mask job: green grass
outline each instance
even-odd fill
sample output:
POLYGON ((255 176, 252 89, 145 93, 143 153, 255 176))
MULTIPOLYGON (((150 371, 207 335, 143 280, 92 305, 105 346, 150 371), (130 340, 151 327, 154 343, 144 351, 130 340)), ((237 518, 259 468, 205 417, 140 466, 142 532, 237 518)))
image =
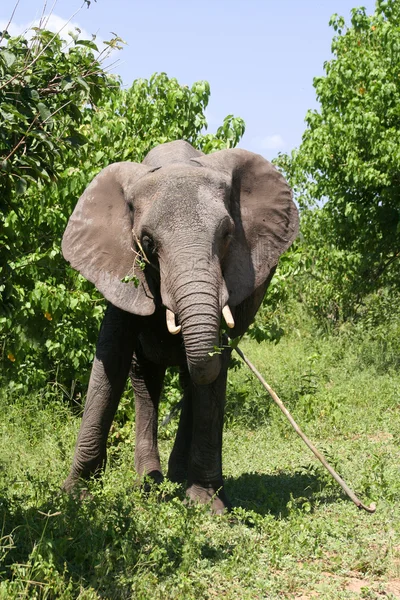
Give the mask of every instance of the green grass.
MULTIPOLYGON (((80 420, 56 393, 1 398, 0 485, 0 599, 25 598, 99 599, 284 598, 362 599, 400 598, 400 375, 376 340, 348 331, 324 339, 303 326, 296 328, 277 345, 242 340, 241 347, 289 407, 303 429, 366 503, 377 502, 377 512, 370 516, 356 508, 314 458, 245 367, 232 371, 228 388, 226 429, 224 437, 224 469, 227 490, 236 507, 231 515, 214 517, 203 507, 184 505, 182 489, 167 483, 147 496, 141 492, 133 470, 133 434, 125 416, 130 412, 125 399, 110 439, 109 464, 103 482, 91 484, 91 496, 84 503, 58 493, 69 466, 80 420)), ((166 464, 176 423, 171 423, 161 434, 162 457, 166 464)))

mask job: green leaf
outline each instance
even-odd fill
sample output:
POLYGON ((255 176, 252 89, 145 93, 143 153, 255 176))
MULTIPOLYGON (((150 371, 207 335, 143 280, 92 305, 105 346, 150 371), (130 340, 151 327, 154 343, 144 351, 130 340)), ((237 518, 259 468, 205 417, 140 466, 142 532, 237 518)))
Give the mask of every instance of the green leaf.
POLYGON ((3 49, 0 49, 0 56, 7 67, 9 68, 14 64, 16 60, 16 55, 11 52, 7 50, 3 49))
POLYGON ((73 146, 78 146, 83 145, 88 143, 88 138, 84 135, 83 134, 76 131, 71 135, 66 138, 69 143, 73 146))
POLYGON ((40 100, 40 96, 37 90, 31 89, 29 91, 29 95, 31 98, 31 99, 35 101, 39 101, 40 100))
POLYGON ((88 92, 90 91, 90 88, 88 84, 83 77, 79 76, 76 79, 84 89, 88 92))
POLYGON ((128 275, 121 279, 122 284, 123 283, 129 283, 133 282, 134 286, 137 288, 139 285, 139 280, 136 276, 132 275, 128 275))
POLYGON ((61 88, 63 91, 67 91, 73 88, 75 84, 71 79, 72 78, 68 76, 68 77, 62 80, 61 84, 61 88))
POLYGON ((17 180, 16 189, 16 191, 18 195, 21 195, 25 193, 27 188, 27 181, 23 178, 22 177, 17 180))
POLYGON ((76 43, 76 45, 82 45, 98 52, 98 48, 96 44, 92 41, 88 40, 78 40, 74 43, 76 43))
POLYGON ((76 104, 72 103, 70 103, 67 108, 68 111, 71 115, 74 120, 79 124, 82 118, 82 113, 76 104))
POLYGON ((48 123, 52 122, 51 121, 51 113, 47 106, 43 103, 39 102, 37 106, 39 111, 40 116, 42 120, 42 121, 46 121, 48 123))

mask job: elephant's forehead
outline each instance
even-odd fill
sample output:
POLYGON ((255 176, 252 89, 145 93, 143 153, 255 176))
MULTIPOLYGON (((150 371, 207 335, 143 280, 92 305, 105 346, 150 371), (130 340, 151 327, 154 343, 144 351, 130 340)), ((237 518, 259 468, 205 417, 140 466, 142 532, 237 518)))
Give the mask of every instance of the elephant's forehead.
POLYGON ((210 216, 215 214, 215 218, 221 217, 227 205, 230 193, 231 181, 227 174, 204 168, 174 165, 159 169, 140 180, 138 192, 151 200, 151 208, 152 218, 156 220, 168 218, 172 227, 174 221, 185 219, 186 223, 192 219, 192 226, 200 224, 206 221, 210 222, 210 216))
POLYGON ((226 173, 202 167, 198 167, 178 164, 173 164, 158 169, 138 181, 138 189, 144 192, 148 191, 169 197, 172 193, 181 196, 192 195, 197 190, 201 188, 208 188, 216 193, 220 190, 224 191, 231 186, 231 177, 226 173))

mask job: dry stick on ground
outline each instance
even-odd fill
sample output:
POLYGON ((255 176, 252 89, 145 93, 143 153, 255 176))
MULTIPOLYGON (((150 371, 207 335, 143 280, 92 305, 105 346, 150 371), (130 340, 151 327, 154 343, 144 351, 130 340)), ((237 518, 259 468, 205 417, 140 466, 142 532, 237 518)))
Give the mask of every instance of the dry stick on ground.
POLYGON ((255 375, 280 409, 297 433, 303 440, 313 453, 336 481, 340 485, 347 495, 355 504, 359 509, 363 509, 370 513, 374 513, 376 509, 375 503, 371 503, 369 507, 365 505, 359 500, 355 494, 347 485, 344 481, 329 464, 325 458, 307 437, 300 428, 290 413, 286 408, 278 396, 250 361, 245 356, 238 346, 233 343, 231 345, 249 368, 255 375))

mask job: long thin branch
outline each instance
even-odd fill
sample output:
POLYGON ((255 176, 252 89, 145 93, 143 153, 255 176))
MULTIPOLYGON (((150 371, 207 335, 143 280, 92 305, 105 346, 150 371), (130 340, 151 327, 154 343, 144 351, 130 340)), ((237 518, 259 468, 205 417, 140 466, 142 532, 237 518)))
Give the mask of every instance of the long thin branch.
POLYGON ((72 100, 70 100, 68 101, 58 108, 45 119, 42 123, 43 124, 45 123, 61 110, 67 106, 68 105, 72 103, 72 100))
POLYGON ((17 0, 13 10, 10 18, 5 29, 4 29, 0 38, 0 43, 3 41, 5 34, 8 30, 8 26, 9 27, 11 23, 17 8, 19 4, 20 0, 17 0))
POLYGON ((373 279, 373 282, 377 281, 388 267, 397 259, 400 257, 400 252, 398 252, 391 257, 386 262, 377 269, 377 273, 373 279))
POLYGON ((50 17, 53 13, 55 7, 58 1, 59 0, 54 0, 53 4, 50 10, 45 23, 44 26, 44 28, 48 26, 48 24, 50 17))
POLYGON ((25 140, 28 134, 37 120, 38 116, 37 114, 36 116, 29 126, 26 132, 9 154, 10 155, 6 156, 4 160, 7 160, 13 156, 18 148, 25 140))
POLYGON ((70 22, 80 11, 82 7, 76 11, 60 29, 57 33, 55 33, 49 41, 43 48, 29 64, 25 66, 22 70, 7 81, 0 87, 0 91, 1 90, 8 85, 13 81, 18 78, 26 71, 36 62, 49 46, 52 42, 59 34, 70 22))
POLYGON ((45 0, 43 6, 42 13, 39 22, 39 28, 42 29, 42 25, 44 18, 47 5, 47 0, 45 0))
MULTIPOLYGON (((7 160, 13 156, 20 145, 25 141, 27 136, 35 123, 37 120, 39 115, 36 115, 34 119, 28 128, 26 132, 20 140, 5 159, 3 160, 7 160)), ((50 119, 56 114, 73 101, 71 100, 65 103, 60 107, 58 108, 45 119, 42 123, 42 124, 46 123, 50 119)))

